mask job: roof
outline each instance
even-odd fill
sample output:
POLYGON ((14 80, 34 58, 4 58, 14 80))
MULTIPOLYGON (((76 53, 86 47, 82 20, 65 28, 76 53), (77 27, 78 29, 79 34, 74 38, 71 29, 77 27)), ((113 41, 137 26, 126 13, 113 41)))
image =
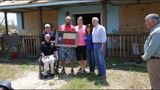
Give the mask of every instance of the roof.
MULTIPOLYGON (((51 2, 51 0, 7 0, 9 1, 0 1, 0 6, 4 6, 17 5, 30 4, 39 4, 44 3, 51 2)), ((52 0, 53 1, 59 1, 57 0, 52 0)))
POLYGON ((38 7, 53 6, 70 5, 73 4, 83 4, 88 3, 99 2, 102 0, 48 0, 50 1, 44 0, 36 0, 35 2, 33 1, 25 0, 23 1, 5 1, 0 3, 0 10, 12 9, 27 8, 38 7))
POLYGON ((156 3, 160 3, 160 0, 109 0, 109 4, 110 3, 113 5, 128 5, 139 4, 143 4, 156 3))

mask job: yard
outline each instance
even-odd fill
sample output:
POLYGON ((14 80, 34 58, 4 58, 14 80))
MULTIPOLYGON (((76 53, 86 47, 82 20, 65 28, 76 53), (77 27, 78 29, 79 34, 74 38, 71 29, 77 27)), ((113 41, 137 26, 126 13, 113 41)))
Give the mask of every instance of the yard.
MULTIPOLYGON (((1 59, 0 62, 0 72, 1 72, 0 76, 0 80, 10 80, 12 83, 12 87, 15 89, 150 89, 150 85, 145 63, 141 64, 137 64, 133 62, 122 62, 122 60, 117 59, 107 60, 107 79, 109 83, 109 86, 102 86, 101 84, 97 83, 98 79, 95 75, 70 75, 70 70, 67 66, 67 75, 56 76, 53 78, 51 78, 43 80, 38 79, 38 66, 37 61, 30 60, 24 59, 26 60, 18 60, 6 61, 1 59)), ((78 69, 77 65, 75 71, 79 70, 78 69)))

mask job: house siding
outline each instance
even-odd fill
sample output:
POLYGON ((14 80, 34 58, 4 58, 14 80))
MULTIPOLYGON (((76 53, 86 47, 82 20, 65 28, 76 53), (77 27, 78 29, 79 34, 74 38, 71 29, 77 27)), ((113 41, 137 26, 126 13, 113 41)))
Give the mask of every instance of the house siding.
POLYGON ((109 34, 113 33, 117 33, 119 30, 119 6, 113 6, 109 4, 107 6, 107 33, 109 34))
POLYGON ((154 3, 150 4, 144 4, 134 5, 130 5, 120 6, 119 14, 120 20, 120 33, 140 33, 147 32, 149 31, 145 28, 144 19, 146 15, 152 13, 156 13, 160 15, 160 3, 154 3))
MULTIPOLYGON (((87 6, 83 6, 73 7, 69 7, 61 8, 61 10, 59 10, 58 15, 58 26, 59 26, 64 23, 65 19, 66 12, 70 12, 68 13, 73 17, 72 15, 75 14, 95 13, 101 13, 102 16, 102 5, 89 5, 87 6)), ((107 17, 106 15, 107 19, 107 31, 108 33, 112 33, 116 30, 117 32, 119 29, 119 7, 117 6, 113 6, 108 4, 107 7, 107 17)))
MULTIPOLYGON (((25 12, 24 15, 24 29, 22 29, 21 15, 19 14, 17 14, 17 20, 19 24, 18 26, 19 34, 21 35, 25 35, 29 34, 34 35, 39 35, 41 33, 40 18, 40 13, 38 12, 25 12)), ((58 15, 57 17, 58 13, 57 11, 43 11, 43 16, 42 14, 43 18, 42 16, 43 20, 43 25, 47 23, 51 24, 53 28, 53 30, 57 30, 58 29, 57 25, 58 27, 58 15)))
POLYGON ((17 29, 19 33, 22 29, 22 17, 21 13, 16 13, 17 17, 17 29))
MULTIPOLYGON (((67 12, 69 12, 69 16, 70 15, 73 17, 74 14, 83 14, 96 13, 100 13, 102 16, 102 5, 88 5, 86 6, 79 6, 67 7, 61 8, 61 9, 57 11, 53 11, 43 12, 43 24, 46 23, 50 23, 52 24, 54 29, 56 30, 58 29, 60 25, 64 24, 66 13, 67 12)), ((24 24, 25 28, 26 29, 22 30, 21 20, 21 16, 18 12, 17 17, 18 25, 18 29, 21 35, 22 34, 31 34, 38 35, 40 32, 40 17, 39 12, 29 12, 25 14, 24 15, 24 24)), ((108 34, 118 32, 119 30, 119 6, 113 6, 109 4, 107 4, 107 17, 106 15, 107 23, 107 32, 108 34)), ((101 18, 102 20, 102 17, 101 18)))

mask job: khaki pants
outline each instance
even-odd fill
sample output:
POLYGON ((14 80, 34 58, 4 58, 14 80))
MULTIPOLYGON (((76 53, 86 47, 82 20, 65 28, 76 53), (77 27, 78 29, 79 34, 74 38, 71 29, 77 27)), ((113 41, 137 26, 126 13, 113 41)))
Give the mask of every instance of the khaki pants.
POLYGON ((42 61, 44 64, 44 71, 43 73, 42 71, 43 75, 47 75, 47 71, 49 70, 49 64, 51 68, 50 67, 51 73, 52 74, 54 74, 54 63, 56 59, 53 55, 49 55, 49 56, 42 57, 42 61))
POLYGON ((151 85, 151 89, 160 89, 160 59, 149 59, 151 60, 147 61, 147 67, 149 74, 150 81, 151 85))

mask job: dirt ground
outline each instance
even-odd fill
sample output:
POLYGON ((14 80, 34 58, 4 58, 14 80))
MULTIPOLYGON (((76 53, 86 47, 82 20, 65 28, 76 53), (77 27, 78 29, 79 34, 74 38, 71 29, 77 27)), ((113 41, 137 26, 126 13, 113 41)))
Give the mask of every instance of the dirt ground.
POLYGON ((29 73, 25 76, 16 80, 12 82, 12 85, 14 89, 56 89, 61 87, 65 84, 67 83, 67 78, 63 80, 64 79, 59 79, 56 77, 52 79, 50 79, 42 80, 38 79, 38 75, 37 72, 31 72, 29 73))
MULTIPOLYGON (((109 86, 103 87, 100 88, 104 89, 150 89, 149 79, 148 77, 148 73, 134 72, 119 70, 115 70, 109 69, 107 72, 107 79, 109 83, 109 86)), ((31 71, 33 72, 27 72, 24 76, 13 81, 12 82, 12 87, 15 89, 59 89, 63 87, 64 85, 68 83, 71 77, 69 76, 71 75, 65 75, 65 76, 60 78, 56 77, 45 80, 42 80, 38 79, 38 73, 35 71, 31 71)))

